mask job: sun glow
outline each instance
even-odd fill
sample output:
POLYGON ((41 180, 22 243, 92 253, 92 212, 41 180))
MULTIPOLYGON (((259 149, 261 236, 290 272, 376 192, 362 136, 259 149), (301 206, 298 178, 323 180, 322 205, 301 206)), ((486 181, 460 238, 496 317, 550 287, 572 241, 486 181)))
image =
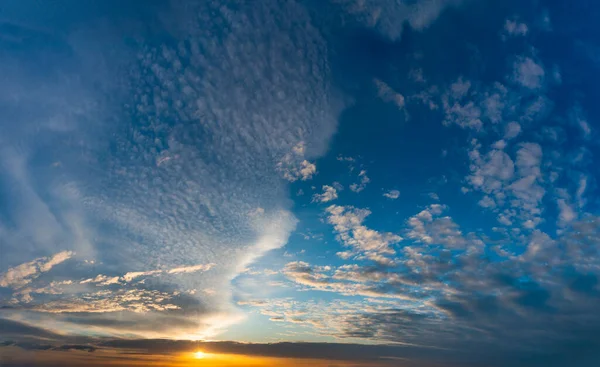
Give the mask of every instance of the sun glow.
POLYGON ((194 358, 199 359, 203 359, 207 356, 206 355, 205 353, 201 351, 198 351, 194 353, 194 358))

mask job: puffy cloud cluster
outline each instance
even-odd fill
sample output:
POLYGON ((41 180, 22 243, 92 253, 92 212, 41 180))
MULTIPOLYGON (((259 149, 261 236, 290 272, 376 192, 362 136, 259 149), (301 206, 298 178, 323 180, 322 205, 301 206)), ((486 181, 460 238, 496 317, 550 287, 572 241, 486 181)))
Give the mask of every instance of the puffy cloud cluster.
POLYGON ((338 194, 336 188, 332 187, 333 186, 324 185, 323 188, 323 193, 313 195, 313 201, 324 203, 334 200, 338 198, 338 194))
POLYGON ((410 229, 407 234, 409 238, 425 244, 441 245, 448 249, 459 249, 464 250, 469 242, 463 235, 458 226, 449 216, 440 216, 446 208, 439 204, 432 204, 426 209, 409 219, 408 222, 410 229))
MULTIPOLYGON (((404 239, 397 244, 383 240, 384 234, 365 227, 371 211, 348 206, 330 206, 326 211, 328 223, 333 225, 338 240, 350 249, 337 253, 341 259, 326 262, 320 260, 287 263, 282 273, 302 291, 329 292, 321 301, 284 299, 252 304, 258 311, 275 321, 302 325, 323 336, 433 346, 456 352, 439 365, 542 366, 585 365, 598 362, 600 318, 596 316, 600 291, 600 222, 590 202, 596 171, 591 168, 595 151, 588 141, 594 132, 591 120, 577 103, 561 101, 555 107, 548 96, 556 96, 551 89, 561 83, 558 71, 545 68, 555 62, 539 58, 543 54, 527 43, 535 25, 528 25, 505 15, 500 18, 504 27, 493 31, 507 48, 524 44, 522 54, 484 66, 486 78, 451 77, 446 87, 427 84, 441 76, 408 75, 424 91, 405 98, 405 107, 410 111, 412 101, 423 102, 434 114, 441 113, 444 125, 455 134, 449 140, 465 138, 462 148, 454 150, 465 159, 457 164, 449 161, 453 154, 443 155, 459 179, 445 178, 445 191, 462 189, 461 206, 429 205, 397 222, 404 239), (376 247, 376 252, 391 261, 377 261, 365 254, 376 247), (486 77, 496 72, 500 75, 496 83, 486 77), (513 42, 507 37, 522 37, 513 42)), ((381 212, 381 225, 391 226, 403 212, 381 212)), ((481 71, 474 66, 474 75, 481 71)))
MULTIPOLYGON (((486 350, 487 355, 502 354, 505 349, 517 353, 531 353, 540 346, 558 344, 581 336, 581 331, 592 332, 600 323, 597 319, 586 325, 594 308, 594 300, 600 293, 598 286, 597 250, 600 246, 600 221, 595 216, 573 223, 574 230, 554 238, 538 230, 520 239, 523 251, 513 254, 514 238, 498 240, 469 233, 464 235, 452 218, 442 216, 447 209, 434 204, 409 219, 407 225, 407 237, 414 242, 404 246, 394 266, 371 265, 358 263, 336 266, 317 266, 302 262, 287 263, 283 271, 284 275, 303 289, 336 293, 341 296, 363 297, 359 302, 344 297, 326 302, 308 302, 289 299, 270 302, 246 303, 278 322, 299 323, 312 328, 322 335, 454 348, 464 348, 466 343, 486 350), (537 332, 538 327, 554 321, 552 330, 537 332), (485 255, 491 252, 497 253, 494 258, 485 255)), ((340 226, 351 226, 362 221, 358 214, 340 226)))
POLYGON ((277 163, 277 168, 283 176, 283 178, 291 182, 297 181, 299 179, 303 181, 311 179, 317 172, 315 164, 308 161, 304 158, 305 152, 305 142, 301 142, 294 146, 291 152, 284 155, 280 162, 277 163))
POLYGON ((529 27, 524 23, 520 22, 515 19, 506 19, 504 26, 504 37, 511 36, 511 37, 526 36, 529 31, 529 27))
POLYGON ((515 220, 519 220, 525 228, 532 229, 540 223, 542 212, 542 200, 546 194, 546 190, 543 185, 545 180, 542 174, 542 161, 543 153, 540 144, 527 142, 519 144, 514 159, 504 150, 506 143, 502 140, 494 144, 483 157, 479 150, 481 146, 475 139, 473 149, 469 152, 471 175, 467 178, 472 188, 485 194, 479 202, 480 206, 488 208, 498 213, 498 219, 502 224, 510 226, 515 220))
POLYGON ((328 214, 327 222, 333 225, 339 240, 346 246, 351 248, 350 254, 345 253, 341 254, 344 257, 355 256, 364 257, 381 264, 390 264, 394 261, 388 257, 396 253, 392 246, 402 240, 401 237, 392 233, 381 233, 375 230, 369 228, 363 224, 364 220, 372 213, 366 209, 359 209, 349 206, 342 206, 332 205, 325 209, 328 214))
POLYGON ((545 75, 545 71, 542 65, 541 65, 529 57, 519 57, 514 63, 514 74, 513 76, 514 80, 524 87, 533 90, 541 88, 543 84, 545 75))
POLYGON ((349 186, 351 191, 358 193, 362 191, 366 188, 366 185, 370 182, 370 178, 367 175, 367 174, 366 170, 361 170, 359 173, 358 177, 360 181, 357 183, 352 184, 349 186))

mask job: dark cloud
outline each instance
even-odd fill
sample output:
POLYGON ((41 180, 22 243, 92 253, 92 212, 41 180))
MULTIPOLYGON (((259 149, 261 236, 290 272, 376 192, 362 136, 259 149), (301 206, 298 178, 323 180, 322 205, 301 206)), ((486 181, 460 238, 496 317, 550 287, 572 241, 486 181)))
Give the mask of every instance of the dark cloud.
POLYGON ((60 351, 78 350, 79 351, 94 352, 97 348, 93 346, 87 345, 82 345, 66 344, 68 345, 63 345, 53 348, 53 350, 60 351))
POLYGON ((13 337, 25 338, 40 339, 58 339, 62 337, 60 335, 42 328, 16 321, 0 318, 0 337, 4 337, 8 338, 13 337))

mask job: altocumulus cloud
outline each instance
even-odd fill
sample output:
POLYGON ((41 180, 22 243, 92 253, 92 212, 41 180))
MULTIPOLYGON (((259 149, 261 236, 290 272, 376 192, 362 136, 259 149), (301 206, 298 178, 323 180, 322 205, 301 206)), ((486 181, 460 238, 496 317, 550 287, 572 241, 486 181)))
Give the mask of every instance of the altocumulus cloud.
MULTIPOLYGON (((289 211, 285 181, 308 180, 317 173, 312 159, 324 153, 335 126, 339 105, 329 87, 327 46, 302 4, 295 2, 265 1, 237 6, 227 2, 176 2, 144 6, 144 12, 131 13, 125 10, 103 23, 101 14, 76 4, 73 15, 64 14, 64 25, 46 26, 43 16, 10 25, 19 36, 10 40, 17 52, 5 55, 1 68, 0 104, 2 129, 0 162, 3 172, 0 196, 12 225, 0 224, 3 252, 1 285, 8 317, 27 317, 38 311, 53 329, 68 326, 75 332, 92 323, 99 332, 143 334, 154 324, 154 335, 206 335, 235 320, 228 284, 239 271, 264 252, 284 245, 297 220, 289 211), (156 314, 142 319, 131 316, 130 322, 118 322, 126 312, 156 314), (32 73, 47 51, 53 55, 44 66, 44 73, 32 73), (158 29, 169 34, 166 38, 150 37, 158 29), (26 285, 32 288, 17 295, 16 289, 26 285), (263 211, 251 217, 246 214, 260 207, 263 211), (92 47, 85 40, 91 37, 99 40, 92 47), (136 26, 143 23, 150 27, 145 31, 136 26), (74 266, 61 267, 68 258, 74 266), (214 287, 221 292, 199 292, 214 287)), ((29 10, 36 14, 58 14, 61 8, 46 2, 29 10)), ((6 16, 18 19, 27 4, 8 7, 6 16)))

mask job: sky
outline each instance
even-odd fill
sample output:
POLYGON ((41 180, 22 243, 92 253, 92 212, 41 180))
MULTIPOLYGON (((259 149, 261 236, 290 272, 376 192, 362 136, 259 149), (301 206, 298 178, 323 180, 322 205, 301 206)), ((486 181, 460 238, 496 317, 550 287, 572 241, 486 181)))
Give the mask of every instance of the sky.
POLYGON ((56 0, 5 0, 0 3, 0 366, 224 366, 409 367, 585 367, 600 364, 600 230, 598 172, 600 100, 600 5, 592 1, 526 0, 56 0))

